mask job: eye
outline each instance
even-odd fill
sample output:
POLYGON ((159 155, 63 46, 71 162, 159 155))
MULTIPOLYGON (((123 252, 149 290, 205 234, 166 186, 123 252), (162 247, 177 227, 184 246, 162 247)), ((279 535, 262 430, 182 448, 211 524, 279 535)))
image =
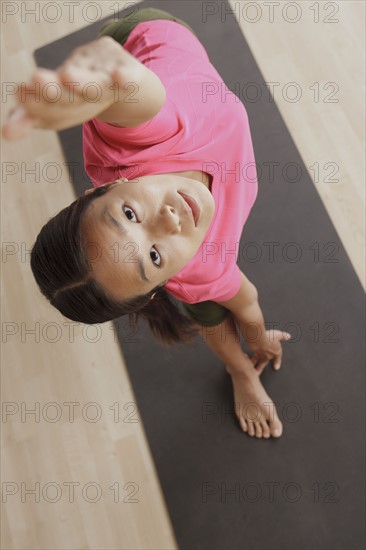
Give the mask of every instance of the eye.
POLYGON ((152 260, 155 265, 160 266, 161 262, 161 257, 159 253, 154 246, 151 250, 150 255, 150 256, 152 260))
POLYGON ((131 222, 137 223, 137 218, 133 210, 129 207, 125 205, 123 206, 123 210, 128 220, 133 221, 131 222))

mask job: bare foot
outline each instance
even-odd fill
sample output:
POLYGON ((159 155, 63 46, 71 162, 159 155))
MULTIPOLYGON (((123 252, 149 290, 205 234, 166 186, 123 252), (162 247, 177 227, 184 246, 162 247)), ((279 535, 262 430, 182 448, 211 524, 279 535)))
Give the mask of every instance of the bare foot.
POLYGON ((131 54, 125 50, 112 37, 103 37, 76 48, 60 67, 55 71, 40 68, 36 69, 30 83, 21 82, 16 96, 18 105, 10 114, 3 127, 2 134, 5 139, 15 140, 25 137, 32 128, 39 128, 59 130, 75 126, 93 118, 109 108, 111 104, 122 97, 121 87, 139 77, 141 66, 131 54))
POLYGON ((253 437, 261 438, 278 437, 282 436, 283 427, 278 415, 274 404, 266 392, 259 378, 259 373, 250 365, 245 367, 242 371, 233 371, 226 366, 226 370, 230 375, 232 379, 234 394, 235 409, 236 415, 244 432, 253 437))

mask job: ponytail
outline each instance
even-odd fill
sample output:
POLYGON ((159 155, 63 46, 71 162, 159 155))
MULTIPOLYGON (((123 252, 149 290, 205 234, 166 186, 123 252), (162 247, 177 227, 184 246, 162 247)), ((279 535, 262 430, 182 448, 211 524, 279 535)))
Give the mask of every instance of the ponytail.
POLYGON ((156 290, 153 298, 141 309, 130 314, 130 324, 135 328, 139 316, 143 317, 148 323, 151 331, 157 339, 169 345, 176 343, 189 344, 197 332, 192 320, 181 312, 179 308, 164 288, 161 287, 156 290))

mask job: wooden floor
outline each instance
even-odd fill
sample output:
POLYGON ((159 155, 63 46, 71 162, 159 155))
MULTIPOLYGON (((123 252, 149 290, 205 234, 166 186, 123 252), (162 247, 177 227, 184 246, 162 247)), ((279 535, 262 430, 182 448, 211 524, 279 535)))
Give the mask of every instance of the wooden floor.
MULTIPOLYGON (((41 226, 52 216, 75 199, 56 135, 49 131, 34 131, 30 137, 18 142, 2 142, 2 332, 2 488, 1 547, 5 549, 155 549, 176 548, 176 544, 124 362, 109 323, 96 328, 69 323, 41 297, 31 272, 28 253, 41 226), (57 163, 63 169, 60 176, 51 163, 57 163)), ((365 162, 365 53, 365 5, 364 1, 302 2, 302 17, 295 25, 288 22, 279 10, 272 24, 262 1, 262 18, 254 24, 245 19, 244 3, 232 0, 231 4, 266 82, 276 82, 274 97, 361 282, 365 286, 364 260, 365 162), (295 82, 302 95, 298 102, 290 102, 294 89, 286 85, 295 82), (319 5, 319 22, 314 22, 314 7, 319 5)), ((111 13, 117 4, 122 9, 126 2, 98 1, 99 13, 92 7, 82 11, 89 2, 76 3, 71 23, 69 3, 59 2, 60 21, 52 23, 56 12, 41 12, 45 2, 7 2, 2 21, 2 118, 13 107, 12 84, 29 79, 34 67, 32 51, 111 13), (28 12, 37 4, 42 7, 33 16, 28 12)), ((248 11, 248 19, 253 20, 253 12, 248 11)))

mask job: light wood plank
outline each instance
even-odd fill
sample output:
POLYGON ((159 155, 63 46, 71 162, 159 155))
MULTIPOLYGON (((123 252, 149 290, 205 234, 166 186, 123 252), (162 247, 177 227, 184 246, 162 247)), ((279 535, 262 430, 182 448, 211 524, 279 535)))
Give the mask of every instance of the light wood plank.
MULTIPOLYGON (((285 6, 292 3, 282 2, 275 8, 273 22, 270 21, 269 8, 258 2, 262 9, 257 12, 253 10, 243 11, 243 6, 249 3, 230 0, 232 9, 266 82, 279 83, 274 92, 276 103, 291 134, 342 243, 346 250, 362 285, 366 289, 365 278, 365 65, 365 3, 355 0, 331 2, 314 2, 306 0, 296 4, 301 8, 299 21, 290 24, 286 19, 296 19, 295 10, 285 11, 285 6), (301 100, 292 104, 282 93, 289 82, 295 82, 302 93, 301 100), (314 172, 309 168, 319 162, 320 172, 319 182, 315 180, 314 172), (319 82, 319 101, 315 101, 311 86, 319 82), (337 182, 327 183, 334 170, 326 163, 334 163, 338 171, 333 177, 337 182), (333 97, 328 96, 332 92, 331 81, 340 89, 333 97), (314 8, 319 5, 319 22, 314 22, 314 8), (329 99, 336 99, 337 103, 329 103, 329 99), (338 22, 324 22, 338 19, 338 22)), ((225 18, 221 13, 222 21, 224 25, 225 18)))

